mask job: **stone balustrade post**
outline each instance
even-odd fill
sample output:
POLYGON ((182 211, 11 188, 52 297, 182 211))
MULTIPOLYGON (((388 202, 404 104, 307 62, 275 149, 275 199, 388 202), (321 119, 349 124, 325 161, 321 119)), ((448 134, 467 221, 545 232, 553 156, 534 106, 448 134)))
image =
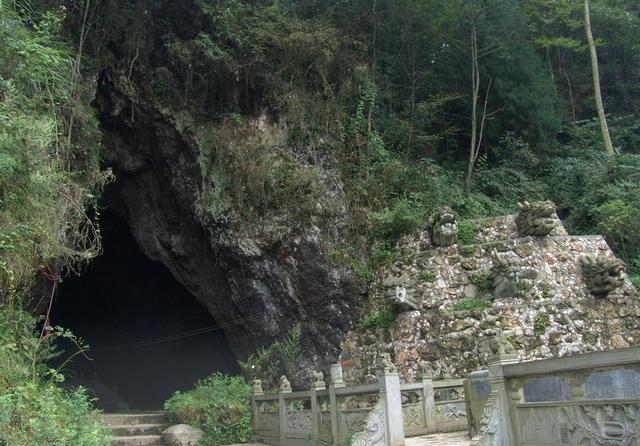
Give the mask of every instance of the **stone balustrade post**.
POLYGON ((405 442, 404 424, 401 393, 399 375, 398 373, 385 372, 379 377, 380 393, 380 399, 384 402, 386 433, 386 446, 404 446, 405 442))
POLYGON ((329 393, 331 416, 331 420, 333 443, 336 446, 340 446, 339 429, 339 409, 336 394, 336 389, 345 387, 345 384, 343 380, 342 367, 341 363, 338 363, 330 365, 330 376, 329 393))
POLYGON ((433 381, 432 376, 423 374, 422 378, 423 390, 423 396, 422 400, 425 417, 425 426, 430 434, 437 431, 437 426, 435 396, 433 381))
POLYGON ((511 396, 504 373, 504 366, 510 364, 518 362, 518 355, 514 352, 508 352, 500 351, 494 356, 488 359, 488 366, 492 391, 497 390, 496 399, 495 403, 500 413, 499 418, 501 423, 501 427, 507 446, 516 445, 515 438, 513 412, 511 405, 511 396))
POLYGON ((287 402, 283 395, 293 392, 285 376, 281 377, 281 382, 278 394, 279 398, 279 426, 280 438, 283 442, 286 438, 287 424, 287 415, 288 413, 287 402), (283 378, 285 378, 286 384, 283 383, 283 378))
POLYGON ((261 380, 255 379, 253 381, 253 388, 251 402, 252 400, 253 422, 253 433, 257 432, 259 421, 258 419, 259 415, 259 408, 258 403, 256 399, 256 396, 264 395, 264 390, 263 392, 261 380))
MULTIPOLYGON (((310 390, 311 413, 312 415, 312 439, 317 441, 320 437, 320 408, 318 402, 317 391, 326 389, 326 384, 321 379, 313 381, 313 375, 310 390)), ((320 374, 320 379, 322 376, 320 374)))

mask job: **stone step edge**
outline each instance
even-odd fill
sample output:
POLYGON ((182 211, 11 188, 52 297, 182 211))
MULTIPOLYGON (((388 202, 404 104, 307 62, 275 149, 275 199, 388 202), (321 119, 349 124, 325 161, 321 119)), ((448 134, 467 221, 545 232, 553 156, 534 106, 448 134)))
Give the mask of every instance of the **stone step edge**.
POLYGON ((164 420, 169 420, 169 416, 167 412, 159 413, 151 413, 129 414, 121 413, 123 414, 114 413, 104 414, 100 414, 98 417, 99 420, 106 423, 107 422, 120 419, 125 420, 143 420, 147 419, 164 420))
POLYGON ((111 438, 111 445, 125 445, 129 444, 134 445, 143 445, 148 446, 154 445, 163 444, 162 435, 145 435, 141 436, 115 436, 111 438))
POLYGON ((107 427, 113 431, 125 431, 132 430, 145 431, 157 429, 159 430, 170 425, 167 423, 141 423, 139 424, 129 424, 111 425, 107 427))

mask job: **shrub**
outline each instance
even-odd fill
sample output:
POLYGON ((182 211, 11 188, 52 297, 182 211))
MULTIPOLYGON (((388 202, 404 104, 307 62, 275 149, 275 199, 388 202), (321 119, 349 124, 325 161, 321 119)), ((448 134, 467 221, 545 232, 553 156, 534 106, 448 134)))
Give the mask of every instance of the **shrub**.
POLYGON ((198 427, 206 432, 200 444, 211 446, 247 442, 251 433, 251 408, 250 403, 251 387, 242 377, 224 375, 220 373, 215 373, 209 377, 198 382, 194 389, 184 392, 176 392, 170 399, 165 402, 165 409, 169 411, 172 420, 198 427))
POLYGON ((0 392, 0 444, 15 446, 65 446, 72 445, 93 446, 108 445, 110 441, 108 431, 98 423, 95 412, 83 388, 69 392, 59 387, 57 383, 63 381, 64 377, 47 366, 46 361, 56 355, 52 343, 58 336, 71 337, 69 332, 56 328, 51 336, 41 339, 40 334, 35 332, 36 320, 26 312, 12 307, 0 308, 0 392))
POLYGON ((364 331, 369 330, 382 329, 386 330, 390 328, 395 322, 398 316, 398 312, 395 308, 391 308, 370 314, 364 317, 360 322, 358 329, 364 331))
POLYGON ((433 270, 429 270, 427 271, 423 271, 419 276, 420 280, 424 282, 430 282, 428 283, 434 282, 437 278, 437 272, 433 270))
POLYGON ((469 245, 475 243, 478 230, 477 226, 471 222, 463 222, 465 221, 459 223, 458 228, 458 243, 462 245, 469 245))
POLYGON ((69 268, 100 253, 99 230, 87 217, 86 208, 95 202, 94 196, 108 176, 100 174, 98 161, 99 137, 96 121, 89 103, 94 96, 87 93, 91 77, 77 77, 72 54, 62 46, 53 31, 63 18, 57 14, 46 13, 41 16, 19 6, 22 2, 0 2, 0 302, 11 300, 15 292, 24 292, 32 283, 35 271, 55 264, 57 269, 69 268))
POLYGON ((105 446, 110 444, 108 429, 99 423, 96 412, 82 387, 69 393, 52 382, 40 381, 30 381, 11 388, 0 397, 0 443, 15 446, 66 446, 71 445, 94 446, 105 446))
POLYGON ((546 329, 550 325, 550 321, 549 317, 547 313, 540 313, 537 317, 534 323, 534 336, 540 336, 545 333, 546 329))
POLYGON ((278 379, 281 374, 289 373, 296 370, 300 359, 301 349, 301 328, 300 324, 296 324, 283 338, 278 340, 267 346, 259 348, 244 361, 237 361, 244 375, 248 379, 252 379, 256 378, 261 379, 266 386, 273 387, 277 385, 278 379))
POLYGON ((379 212, 373 212, 368 215, 372 226, 372 233, 379 238, 394 240, 398 238, 402 235, 414 230, 423 225, 425 221, 425 216, 424 209, 422 209, 409 200, 400 200, 393 203, 392 207, 388 207, 379 212))
POLYGON ((479 292, 483 294, 489 294, 493 292, 493 288, 494 272, 491 270, 488 270, 474 274, 470 278, 470 282, 477 286, 479 292))

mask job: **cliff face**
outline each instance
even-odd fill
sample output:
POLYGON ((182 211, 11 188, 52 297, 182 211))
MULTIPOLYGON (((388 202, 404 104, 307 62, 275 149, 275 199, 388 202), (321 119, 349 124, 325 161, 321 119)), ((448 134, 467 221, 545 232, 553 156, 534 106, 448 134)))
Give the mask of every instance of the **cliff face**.
MULTIPOLYGON (((308 152, 308 147, 287 146, 286 124, 278 125, 278 119, 263 115, 257 118, 243 117, 244 124, 268 151, 277 151, 279 158, 313 172, 318 199, 310 204, 316 211, 293 218, 275 213, 245 222, 239 209, 217 210, 216 195, 223 195, 221 183, 211 176, 210 153, 195 130, 195 122, 209 121, 213 129, 223 119, 220 114, 168 106, 172 93, 170 86, 178 84, 165 55, 156 41, 159 25, 152 14, 143 19, 151 26, 139 60, 147 61, 128 70, 105 64, 100 73, 95 102, 104 135, 104 164, 114 170, 116 180, 106 195, 106 203, 125 217, 140 247, 147 256, 163 263, 180 282, 206 307, 217 322, 223 324, 232 349, 239 358, 244 358, 256 348, 280 338, 299 322, 302 328, 302 365, 312 367, 335 360, 344 333, 352 327, 359 303, 364 295, 364 286, 350 270, 332 263, 328 255, 341 240, 346 218, 346 208, 339 174, 331 157, 308 152), (158 78, 164 81, 163 98, 157 95, 158 78), (329 208, 332 212, 318 212, 329 208)), ((170 5, 149 2, 146 6, 161 16, 170 5)), ((101 51, 116 53, 117 42, 102 42, 101 51)), ((219 163, 216 167, 223 176, 230 166, 219 163)), ((298 370, 292 370, 293 379, 302 380, 298 370)), ((114 31, 101 30, 115 40, 114 31)))
POLYGON ((389 304, 389 295, 399 286, 419 305, 419 309, 400 313, 394 326, 387 331, 380 328, 349 332, 342 356, 346 360, 345 375, 351 380, 358 381, 375 372, 379 366, 381 352, 389 352, 406 380, 416 377, 420 360, 437 376, 464 376, 485 366, 489 356, 491 340, 500 332, 515 346, 522 360, 540 359, 637 345, 640 340, 640 302, 637 291, 627 278, 623 286, 604 298, 597 298, 590 293, 583 279, 580 258, 584 256, 614 256, 602 236, 570 236, 560 225, 549 237, 518 237, 512 216, 472 221, 475 238, 466 245, 457 244, 444 248, 432 246, 428 230, 405 238, 399 245, 403 255, 400 261, 380 273, 372 292, 372 301, 383 307, 389 304), (496 283, 491 276, 496 274, 496 258, 509 270, 500 272, 509 278, 501 283, 500 297, 496 297, 496 283))

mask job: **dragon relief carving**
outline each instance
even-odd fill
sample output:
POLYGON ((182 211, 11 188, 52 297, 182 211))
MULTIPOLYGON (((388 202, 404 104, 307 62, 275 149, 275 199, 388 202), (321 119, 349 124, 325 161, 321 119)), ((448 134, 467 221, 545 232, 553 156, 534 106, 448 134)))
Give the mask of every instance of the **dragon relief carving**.
POLYGON ((504 415, 498 400, 498 389, 492 389, 484 408, 480 424, 480 431, 471 439, 470 446, 507 446, 507 441, 502 420, 504 415))
POLYGON ((411 406, 403 407, 403 418, 405 429, 415 429, 424 427, 424 413, 423 406, 419 405, 413 405, 411 406))
POLYGON ((452 421, 462 419, 466 419, 467 415, 465 410, 461 409, 458 405, 451 403, 436 406, 436 410, 440 418, 444 419, 448 421, 452 421))
POLYGON ((597 257, 585 256, 580 259, 582 270, 584 280, 590 292, 596 297, 600 298, 605 297, 611 292, 624 285, 624 279, 625 265, 621 260, 602 256, 597 257))
POLYGON ((531 202, 526 201, 517 204, 520 210, 515 220, 519 236, 547 236, 558 226, 559 222, 555 214, 556 210, 554 202, 548 201, 541 201, 531 202))
POLYGON ((287 413, 287 422, 289 431, 295 433, 306 433, 312 431, 312 415, 310 411, 295 411, 287 413))
POLYGON ((451 246, 457 242, 458 231, 457 214, 449 207, 444 207, 430 217, 429 224, 433 244, 442 247, 451 246))
POLYGON ((351 439, 351 446, 381 446, 385 444, 385 414, 383 402, 379 401, 375 406, 366 419, 362 430, 354 434, 351 439))
POLYGON ((613 446, 634 446, 640 444, 640 405, 625 405, 609 404, 607 405, 583 405, 575 407, 562 409, 563 416, 566 426, 562 433, 562 440, 574 445, 613 446))

